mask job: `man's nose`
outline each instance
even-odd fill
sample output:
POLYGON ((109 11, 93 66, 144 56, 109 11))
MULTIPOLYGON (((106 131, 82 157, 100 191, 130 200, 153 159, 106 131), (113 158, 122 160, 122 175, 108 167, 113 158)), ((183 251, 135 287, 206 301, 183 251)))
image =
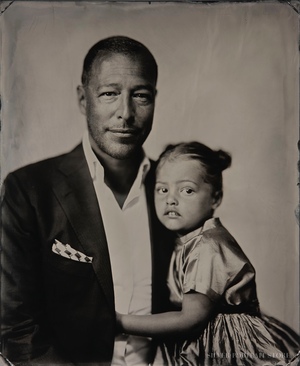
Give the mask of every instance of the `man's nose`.
POLYGON ((133 118, 134 114, 134 109, 133 102, 130 96, 125 95, 121 95, 120 98, 120 102, 119 104, 117 114, 118 112, 118 119, 122 119, 124 121, 128 122, 133 118))

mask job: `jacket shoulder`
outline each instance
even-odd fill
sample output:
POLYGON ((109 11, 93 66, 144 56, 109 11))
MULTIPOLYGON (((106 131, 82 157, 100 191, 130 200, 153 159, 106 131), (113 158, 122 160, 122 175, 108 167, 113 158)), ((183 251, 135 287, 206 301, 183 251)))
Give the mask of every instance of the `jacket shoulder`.
MULTIPOLYGON (((56 170, 59 169, 63 162, 76 161, 79 156, 83 156, 83 151, 81 143, 80 145, 76 146, 72 151, 52 157, 36 162, 27 165, 17 169, 9 173, 6 177, 4 181, 4 186, 17 184, 23 186, 24 188, 27 186, 32 187, 41 184, 45 185, 52 180, 53 175, 56 170)), ((81 160, 79 158, 78 162, 81 160)))
POLYGON ((51 157, 32 163, 28 164, 13 171, 8 174, 7 177, 11 175, 17 176, 30 175, 36 172, 40 175, 44 172, 48 172, 50 168, 51 169, 55 167, 58 167, 63 160, 67 159, 73 155, 79 152, 82 147, 83 146, 79 145, 72 150, 66 153, 51 157))

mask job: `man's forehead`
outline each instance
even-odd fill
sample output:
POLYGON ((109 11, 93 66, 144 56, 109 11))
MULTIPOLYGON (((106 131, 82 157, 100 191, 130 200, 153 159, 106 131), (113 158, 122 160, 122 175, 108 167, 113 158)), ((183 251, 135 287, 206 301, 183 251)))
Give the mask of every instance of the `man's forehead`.
POLYGON ((99 57, 94 61, 92 69, 92 78, 94 77, 103 83, 112 83, 127 77, 129 78, 139 80, 137 79, 143 80, 143 83, 149 84, 155 87, 156 81, 154 72, 152 68, 140 57, 132 57, 127 55, 119 54, 111 54, 104 57, 99 57))
POLYGON ((137 69, 149 69, 150 67, 145 60, 141 57, 137 56, 133 56, 125 54, 117 53, 111 53, 113 54, 102 55, 104 56, 99 56, 94 60, 93 64, 93 68, 95 68, 99 69, 112 67, 115 68, 125 68, 123 67, 130 69, 136 68, 137 69))

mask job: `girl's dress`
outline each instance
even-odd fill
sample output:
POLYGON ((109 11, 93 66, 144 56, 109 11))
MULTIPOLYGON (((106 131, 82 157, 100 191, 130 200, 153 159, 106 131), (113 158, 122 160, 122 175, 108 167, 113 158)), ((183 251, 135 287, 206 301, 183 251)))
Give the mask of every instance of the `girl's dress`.
POLYGON ((168 282, 171 293, 171 302, 180 309, 184 293, 195 292, 206 294, 216 305, 216 313, 198 338, 165 343, 163 353, 168 365, 191 365, 195 366, 224 365, 228 366, 241 365, 249 366, 262 365, 285 364, 284 360, 289 357, 278 349, 273 339, 260 316, 259 306, 257 298, 255 278, 255 270, 235 240, 223 226, 218 218, 213 218, 206 221, 202 227, 178 239, 174 251, 171 261, 168 282))

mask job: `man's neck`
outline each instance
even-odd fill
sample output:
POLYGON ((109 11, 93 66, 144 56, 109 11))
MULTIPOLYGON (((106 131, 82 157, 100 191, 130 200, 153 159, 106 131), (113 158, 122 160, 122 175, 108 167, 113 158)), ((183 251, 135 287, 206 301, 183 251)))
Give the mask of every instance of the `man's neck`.
POLYGON ((143 156, 142 150, 141 150, 128 159, 117 159, 110 156, 102 152, 97 151, 93 150, 104 169, 104 180, 106 184, 112 191, 120 207, 122 207, 125 201, 136 178, 143 156))

